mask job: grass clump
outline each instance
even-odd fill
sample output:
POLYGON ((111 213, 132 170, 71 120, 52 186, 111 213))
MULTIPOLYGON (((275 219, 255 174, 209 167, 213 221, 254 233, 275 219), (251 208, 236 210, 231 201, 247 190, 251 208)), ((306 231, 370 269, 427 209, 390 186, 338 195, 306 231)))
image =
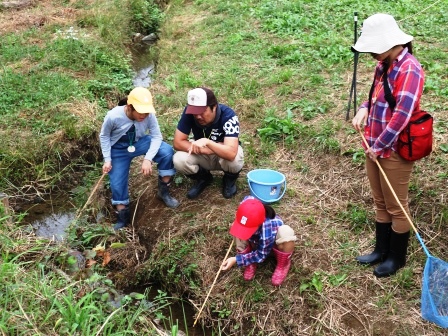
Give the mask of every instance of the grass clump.
MULTIPOLYGON (((71 19, 54 20, 48 17, 40 26, 23 26, 18 29, 3 29, 1 34, 0 61, 3 65, 0 86, 0 113, 1 117, 0 128, 4 143, 0 155, 0 168, 3 172, 0 185, 4 190, 8 185, 33 184, 40 190, 49 189, 62 180, 50 178, 45 181, 41 179, 40 169, 46 177, 56 176, 66 166, 74 167, 100 159, 97 141, 97 134, 104 113, 133 87, 132 55, 128 45, 134 33, 146 34, 157 32, 163 19, 163 13, 156 3, 150 0, 128 0, 130 1, 89 3, 79 0, 63 6, 57 2, 45 1, 40 5, 50 12, 56 9, 73 14, 71 19), (22 136, 16 136, 19 129, 22 136)), ((21 11, 17 15, 20 22, 21 11)))

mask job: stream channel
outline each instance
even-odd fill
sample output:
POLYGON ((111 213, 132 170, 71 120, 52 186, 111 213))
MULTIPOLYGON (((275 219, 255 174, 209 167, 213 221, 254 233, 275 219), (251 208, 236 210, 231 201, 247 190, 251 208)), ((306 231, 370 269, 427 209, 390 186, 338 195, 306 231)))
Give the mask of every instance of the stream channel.
MULTIPOLYGON (((71 221, 76 217, 76 210, 73 206, 68 195, 60 194, 56 195, 50 195, 44 198, 38 203, 34 204, 25 210, 26 214, 23 222, 32 226, 36 235, 42 237, 57 241, 63 242, 66 236, 66 231, 71 221)), ((183 304, 177 300, 162 312, 172 321, 178 321, 179 331, 178 335, 199 336, 210 336, 214 334, 211 329, 202 327, 198 324, 193 328, 194 318, 196 312, 192 306, 187 303, 183 304)), ((152 60, 148 61, 149 55, 149 46, 139 43, 133 51, 133 64, 135 71, 135 76, 133 80, 134 86, 138 86, 149 87, 151 83, 151 75, 155 69, 152 60)), ((150 300, 156 297, 159 290, 164 290, 152 285, 149 291, 150 300)), ((147 288, 139 288, 138 292, 144 293, 147 288)), ((97 222, 101 219, 101 213, 97 219, 97 222)), ((133 291, 137 291, 134 287, 133 291)), ((171 334, 171 330, 167 334, 171 334)))

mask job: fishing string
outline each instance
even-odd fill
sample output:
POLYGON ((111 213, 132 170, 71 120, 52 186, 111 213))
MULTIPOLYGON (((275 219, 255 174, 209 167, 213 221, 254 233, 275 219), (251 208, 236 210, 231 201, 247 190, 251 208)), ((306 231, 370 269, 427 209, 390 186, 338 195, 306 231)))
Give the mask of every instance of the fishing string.
MULTIPOLYGON (((419 14, 423 13, 424 12, 430 8, 434 6, 442 0, 437 0, 437 1, 420 11, 419 10, 419 14)), ((397 22, 400 22, 406 20, 408 20, 410 18, 414 18, 418 16, 419 15, 411 15, 406 18, 402 19, 397 22)))

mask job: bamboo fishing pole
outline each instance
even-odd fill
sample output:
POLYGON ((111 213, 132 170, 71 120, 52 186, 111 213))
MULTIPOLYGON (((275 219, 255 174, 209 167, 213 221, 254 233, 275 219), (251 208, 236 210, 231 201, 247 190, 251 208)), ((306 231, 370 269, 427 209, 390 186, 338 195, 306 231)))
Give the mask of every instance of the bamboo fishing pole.
POLYGON ((103 173, 99 180, 98 181, 90 194, 90 195, 86 202, 82 208, 78 213, 75 219, 75 221, 77 220, 82 213, 89 202, 99 186, 101 182, 107 173, 103 173))
MULTIPOLYGON (((418 232, 407 212, 404 208, 394 190, 388 179, 386 174, 377 159, 376 161, 375 161, 385 180, 393 195, 396 201, 405 215, 411 226, 416 233, 418 233, 418 232)), ((363 131, 359 131, 364 143, 369 150, 370 147, 367 141, 362 132, 363 131)))
POLYGON ((210 294, 221 271, 221 267, 222 263, 226 260, 231 250, 234 241, 232 239, 232 243, 231 243, 227 252, 221 264, 213 282, 209 291, 206 297, 202 306, 199 311, 197 316, 193 324, 193 328, 194 327, 205 305, 210 294))

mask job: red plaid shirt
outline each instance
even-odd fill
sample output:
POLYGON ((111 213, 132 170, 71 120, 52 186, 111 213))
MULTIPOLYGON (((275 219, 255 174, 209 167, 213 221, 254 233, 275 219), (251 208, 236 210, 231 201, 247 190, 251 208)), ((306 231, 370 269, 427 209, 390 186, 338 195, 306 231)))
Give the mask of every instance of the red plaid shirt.
MULTIPOLYGON (((406 126, 411 116, 412 112, 420 110, 420 101, 423 89, 424 81, 424 72, 419 62, 409 53, 407 47, 403 50, 388 70, 388 81, 392 94, 396 101, 396 106, 394 110, 391 110, 384 96, 384 90, 382 77, 383 71, 383 65, 380 61, 376 67, 374 83, 374 89, 372 98, 370 111, 367 120, 367 124, 364 131, 366 139, 373 151, 382 158, 389 158, 392 150, 396 151, 396 145, 399 134, 406 126)), ((368 101, 365 101, 360 107, 368 108, 368 101)), ((366 148, 365 144, 363 143, 364 148, 366 148)))

